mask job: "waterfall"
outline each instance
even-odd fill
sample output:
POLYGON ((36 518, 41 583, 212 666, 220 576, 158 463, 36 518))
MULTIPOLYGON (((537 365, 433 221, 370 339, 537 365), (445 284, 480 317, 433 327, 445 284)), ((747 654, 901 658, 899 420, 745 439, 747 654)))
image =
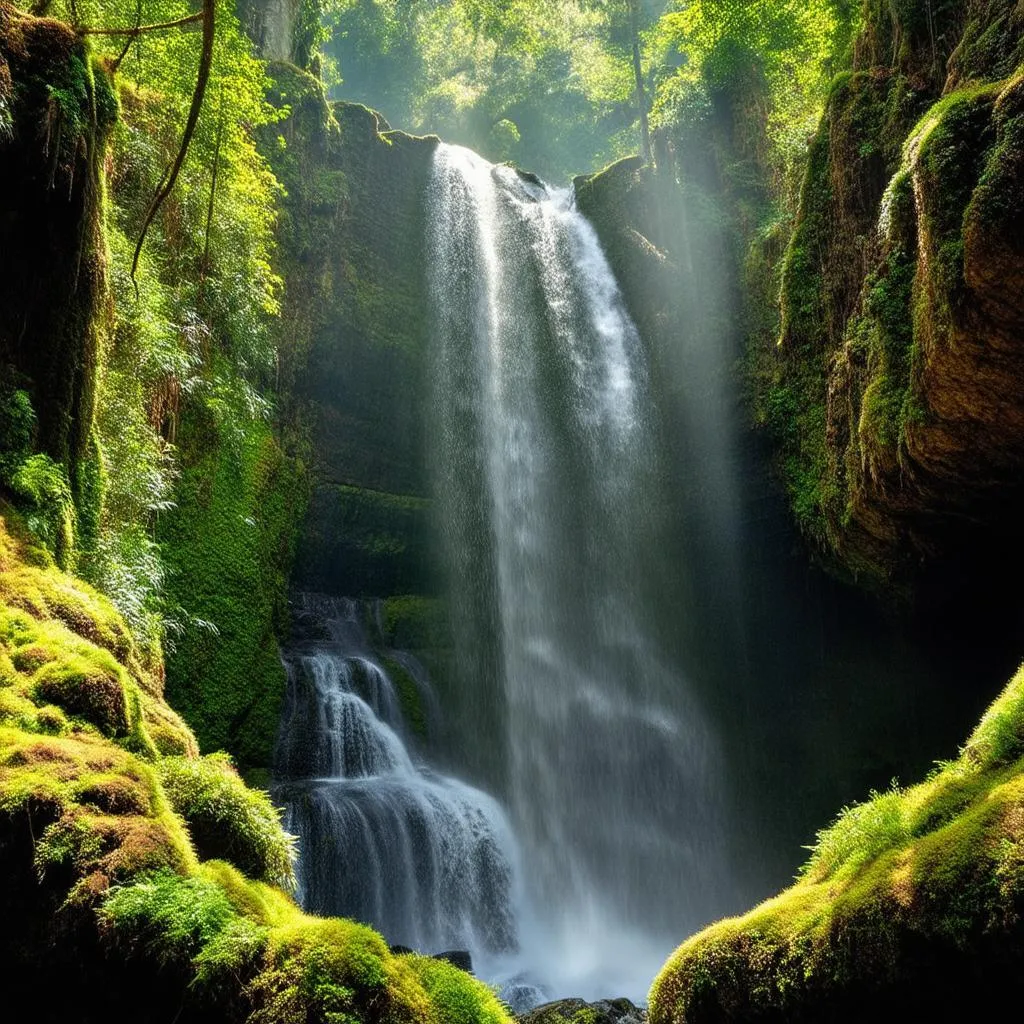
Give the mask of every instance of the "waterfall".
MULTIPOLYGON (((412 754, 395 678, 368 641, 360 602, 302 594, 295 608, 298 634, 307 633, 285 653, 288 685, 276 757, 276 797, 285 807, 285 827, 300 838, 297 898, 312 913, 341 915, 374 925, 392 943, 431 953, 455 949, 468 949, 486 974, 496 974, 517 949, 516 906, 520 904, 517 853, 507 821, 497 802, 483 792, 431 770, 412 754)), ((410 656, 388 651, 389 661, 407 674, 417 701, 429 711, 434 701, 425 672, 410 656)))
POLYGON ((523 864, 530 927, 523 933, 524 957, 552 995, 641 997, 674 943, 721 907, 716 881, 724 876, 721 771, 716 741, 689 683, 663 651, 662 607, 680 609, 678 576, 664 554, 665 510, 646 355, 592 226, 574 208, 572 190, 553 189, 459 147, 440 145, 436 151, 428 201, 428 247, 433 336, 433 478, 464 702, 463 732, 472 729, 474 709, 500 718, 499 752, 487 770, 509 809, 523 864))

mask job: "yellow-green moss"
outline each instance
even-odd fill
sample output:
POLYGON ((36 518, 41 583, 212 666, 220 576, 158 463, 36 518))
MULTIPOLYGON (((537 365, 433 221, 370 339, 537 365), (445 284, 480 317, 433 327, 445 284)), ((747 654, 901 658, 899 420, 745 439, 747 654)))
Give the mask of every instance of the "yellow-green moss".
POLYGON ((292 884, 296 840, 282 830, 280 813, 264 792, 248 788, 237 774, 228 755, 215 753, 204 758, 171 757, 162 759, 159 764, 160 779, 176 812, 185 819, 198 853, 205 859, 225 859, 237 865, 251 878, 285 886, 292 884))
MULTIPOLYGON (((312 1019, 348 1024, 386 1020, 395 1024, 506 1024, 507 1016, 490 989, 449 965, 392 954, 378 933, 354 922, 306 916, 287 893, 269 882, 290 882, 293 845, 267 795, 247 789, 225 754, 199 759, 194 737, 162 699, 159 665, 136 650, 122 622, 105 599, 57 569, 6 509, 0 512, 0 854, 5 858, 0 903, 7 911, 5 934, 17 943, 17 977, 30 987, 53 982, 46 970, 65 956, 109 979, 112 994, 155 977, 185 1014, 251 1024, 305 1024, 312 1019)), ((80 1007, 103 1016, 108 996, 101 985, 80 1007)))
POLYGON ((983 985, 986 992, 1012 989, 1024 952, 1020 918, 1024 893, 1024 667, 985 715, 956 760, 941 764, 925 782, 904 790, 896 787, 844 810, 833 825, 821 832, 795 886, 743 916, 718 923, 682 945, 665 966, 650 991, 652 1024, 777 1019, 788 1021, 886 1019, 913 1000, 924 1017, 945 999, 947 1011, 969 998, 971 984, 983 985))

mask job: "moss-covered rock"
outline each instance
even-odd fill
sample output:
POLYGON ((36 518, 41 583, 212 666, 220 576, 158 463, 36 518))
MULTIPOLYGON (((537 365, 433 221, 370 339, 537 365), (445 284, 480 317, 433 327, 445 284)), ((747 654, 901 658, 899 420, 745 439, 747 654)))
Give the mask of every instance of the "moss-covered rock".
POLYGON ((428 569, 426 551, 427 520, 424 437, 427 368, 426 275, 421 256, 428 179, 435 142, 392 131, 379 115, 357 104, 328 104, 319 81, 289 65, 272 63, 272 103, 288 109, 288 117, 265 135, 262 148, 287 191, 278 230, 281 272, 286 282, 281 323, 291 355, 282 372, 292 396, 284 417, 308 447, 313 493, 301 539, 295 576, 297 587, 376 596, 422 590, 428 569))
POLYGON ((158 764, 159 777, 173 808, 186 822, 196 851, 204 859, 227 860, 236 865, 250 878, 287 887, 292 884, 295 839, 282 831, 279 813, 265 792, 248 788, 234 769, 229 756, 222 753, 199 758, 165 757, 158 764))
POLYGON ((393 956, 381 936, 354 922, 305 916, 285 891, 257 878, 288 881, 293 846, 267 796, 247 789, 224 756, 199 760, 195 738, 163 700, 159 660, 137 649, 113 607, 86 585, 63 574, 7 507, 0 508, 0 917, 0 948, 9 1005, 34 1005, 38 1020, 94 1022, 127 1019, 143 1022, 247 1022, 251 1024, 307 1024, 311 1021, 507 1024, 507 1015, 489 988, 450 966, 416 956, 393 956))
POLYGON ((571 998, 545 1004, 519 1016, 518 1020, 523 1024, 646 1024, 648 1017, 646 1009, 635 1006, 630 1000, 622 998, 589 1003, 577 998, 571 998))
POLYGON ((1023 358, 1017 343, 1024 324, 1021 282, 1024 254, 1017 223, 1024 161, 1020 140, 1020 61, 1024 54, 1024 25, 1010 3, 939 4, 923 25, 913 9, 865 7, 852 70, 836 79, 810 150, 796 224, 782 264, 780 341, 776 350, 762 349, 756 399, 760 418, 772 427, 779 443, 780 463, 799 524, 833 564, 873 585, 913 586, 934 572, 942 575, 939 588, 962 586, 972 561, 983 561, 1012 542, 1020 496, 1018 481, 1024 457, 1023 358))
MULTIPOLYGON (((103 229, 103 163, 107 133, 117 117, 117 102, 104 69, 95 66, 81 37, 62 22, 26 16, 5 2, 0 5, 0 249, 6 257, 0 281, 0 402, 9 390, 25 391, 34 410, 32 446, 36 462, 20 487, 6 472, 2 484, 36 504, 59 497, 38 492, 45 482, 40 474, 44 457, 61 468, 65 486, 78 506, 82 539, 89 543, 99 511, 99 462, 92 434, 96 385, 102 336, 106 328, 106 250, 103 229)), ((70 565, 75 539, 67 528, 55 531, 50 548, 70 565)), ((0 449, 6 449, 12 438, 0 437, 0 449)))
POLYGON ((795 886, 742 917, 720 922, 683 944, 661 972, 651 991, 651 1020, 656 1024, 698 1024, 705 1021, 969 1020, 980 1005, 1013 1005, 1021 996, 1024 944, 1024 668, 989 709, 956 760, 941 763, 925 782, 907 789, 895 788, 844 810, 832 826, 821 832, 795 886))
POLYGON ((286 682, 277 640, 287 632, 287 591, 298 527, 305 509, 306 485, 303 467, 285 455, 269 423, 256 423, 241 438, 213 418, 204 406, 185 409, 179 441, 183 469, 176 486, 176 507, 160 518, 159 531, 170 573, 167 587, 171 601, 193 616, 189 629, 175 641, 167 662, 168 696, 190 723, 205 750, 228 749, 244 770, 269 767, 286 682))

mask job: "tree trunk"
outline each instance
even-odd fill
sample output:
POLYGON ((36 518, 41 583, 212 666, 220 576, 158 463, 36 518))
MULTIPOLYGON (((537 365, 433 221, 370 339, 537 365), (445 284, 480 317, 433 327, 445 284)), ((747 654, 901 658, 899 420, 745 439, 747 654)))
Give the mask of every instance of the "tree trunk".
POLYGON ((651 163, 651 146, 646 93, 643 79, 640 50, 639 29, 639 0, 629 0, 633 66, 635 75, 636 95, 641 127, 641 155, 646 163, 651 163))

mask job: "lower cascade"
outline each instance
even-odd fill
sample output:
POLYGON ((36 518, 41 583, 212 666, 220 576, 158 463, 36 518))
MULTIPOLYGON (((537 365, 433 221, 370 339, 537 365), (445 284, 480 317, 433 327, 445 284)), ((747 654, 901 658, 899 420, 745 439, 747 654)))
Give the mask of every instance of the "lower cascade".
MULTIPOLYGON (((277 799, 285 805, 285 827, 301 838, 301 855, 297 867, 298 899, 311 912, 349 917, 375 926, 392 943, 430 953, 457 949, 469 951, 483 972, 495 973, 498 963, 515 955, 517 945, 516 901, 519 884, 517 854, 507 820, 497 802, 479 790, 435 772, 411 754, 400 694, 392 675, 371 651, 360 601, 303 595, 296 606, 297 630, 314 636, 299 641, 285 655, 289 686, 277 753, 277 799)), ((425 672, 411 656, 389 651, 416 690, 415 699, 429 711, 434 701, 425 672)))

